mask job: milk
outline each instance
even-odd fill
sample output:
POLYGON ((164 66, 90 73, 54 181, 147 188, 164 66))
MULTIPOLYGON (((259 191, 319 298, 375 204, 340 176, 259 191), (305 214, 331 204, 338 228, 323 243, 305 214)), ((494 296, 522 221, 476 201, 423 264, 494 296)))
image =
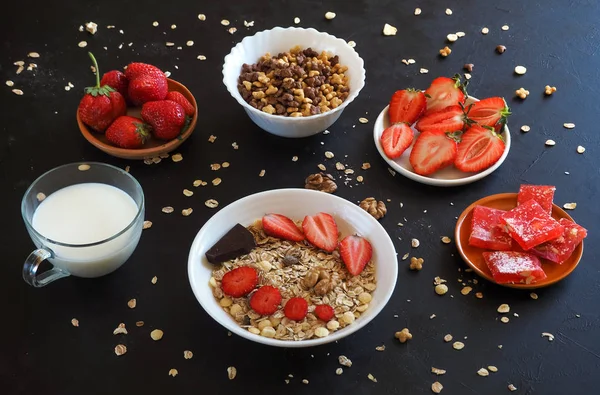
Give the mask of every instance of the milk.
POLYGON ((113 186, 100 183, 84 183, 69 186, 52 193, 41 202, 34 213, 32 220, 32 227, 47 239, 70 246, 61 245, 51 242, 45 242, 45 248, 53 251, 53 257, 49 259, 52 264, 66 270, 73 275, 83 277, 97 277, 114 271, 128 259, 138 243, 142 228, 143 212, 136 224, 125 232, 111 240, 97 245, 82 247, 77 245, 96 243, 112 237, 125 229, 134 219, 138 212, 137 204, 127 193, 113 186))

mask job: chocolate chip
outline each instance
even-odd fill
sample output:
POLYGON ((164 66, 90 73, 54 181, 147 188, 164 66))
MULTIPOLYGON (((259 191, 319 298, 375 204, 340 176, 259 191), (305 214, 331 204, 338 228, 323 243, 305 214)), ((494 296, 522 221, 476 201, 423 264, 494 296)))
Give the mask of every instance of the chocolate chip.
POLYGON ((286 255, 283 260, 282 262, 284 266, 288 266, 295 265, 299 264, 299 259, 296 257, 292 255, 286 255))

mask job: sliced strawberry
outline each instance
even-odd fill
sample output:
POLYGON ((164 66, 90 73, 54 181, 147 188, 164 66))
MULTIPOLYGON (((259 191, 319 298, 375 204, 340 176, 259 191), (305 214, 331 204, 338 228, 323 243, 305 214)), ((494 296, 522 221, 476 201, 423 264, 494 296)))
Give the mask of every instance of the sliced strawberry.
POLYGON ((294 222, 286 216, 279 214, 267 214, 262 219, 262 223, 263 229, 267 235, 287 240, 296 241, 301 241, 305 238, 302 232, 294 222))
POLYGON ((287 318, 292 320, 299 321, 305 318, 307 314, 308 310, 308 303, 304 298, 300 297, 293 297, 287 301, 284 307, 284 313, 287 318))
POLYGON ((411 88, 397 91, 393 94, 388 109, 389 119, 391 124, 403 122, 407 123, 411 125, 423 114, 426 108, 426 99, 425 95, 422 91, 411 88))
POLYGON ((431 131, 444 132, 449 132, 461 130, 464 128, 466 121, 463 109, 460 105, 453 105, 455 106, 450 106, 435 112, 428 113, 416 122, 415 128, 421 132, 431 131))
POLYGON ((454 163, 456 168, 465 172, 477 172, 485 169, 497 162, 502 155, 505 149, 505 144, 501 137, 494 131, 478 125, 473 125, 463 134, 461 143, 458 147, 458 152, 454 163))
POLYGON ((412 149, 409 160, 415 172, 420 175, 429 175, 441 169, 454 163, 458 150, 457 143, 459 133, 452 133, 448 132, 444 133, 430 131, 421 133, 412 149))
POLYGON ((310 243, 319 248, 329 252, 333 252, 336 249, 338 241, 338 229, 334 219, 331 215, 322 212, 312 216, 306 216, 303 221, 302 228, 307 239, 310 243))
POLYGON ((270 315, 274 313, 278 308, 282 298, 279 289, 275 287, 269 285, 265 285, 260 288, 255 292, 251 295, 249 303, 252 309, 257 313, 261 315, 270 315))
POLYGON ((332 320, 335 315, 334 309, 329 305, 324 304, 322 305, 317 305, 315 308, 314 313, 317 317, 317 318, 326 322, 332 320))
POLYGON ((258 282, 258 273, 254 268, 247 266, 242 266, 234 269, 228 272, 223 276, 221 285, 223 293, 236 298, 244 296, 251 292, 254 289, 258 282))
POLYGON ((458 105, 464 103, 467 95, 466 90, 466 84, 462 84, 460 75, 456 74, 453 78, 441 77, 434 79, 429 87, 425 92, 427 99, 426 114, 440 110, 449 106, 458 105))
POLYGON ((493 97, 489 98, 483 99, 471 105, 467 116, 473 121, 482 126, 488 126, 496 128, 498 129, 506 124, 507 118, 511 113, 503 97, 493 97))
POLYGON ((339 248, 341 258, 350 274, 357 275, 361 273, 366 265, 371 260, 372 254, 372 247, 368 240, 357 235, 346 236, 340 243, 339 248))
POLYGON ((385 129, 380 139, 380 142, 386 156, 390 159, 394 159, 400 157, 405 150, 412 144, 413 138, 413 132, 409 125, 405 123, 396 123, 385 129))

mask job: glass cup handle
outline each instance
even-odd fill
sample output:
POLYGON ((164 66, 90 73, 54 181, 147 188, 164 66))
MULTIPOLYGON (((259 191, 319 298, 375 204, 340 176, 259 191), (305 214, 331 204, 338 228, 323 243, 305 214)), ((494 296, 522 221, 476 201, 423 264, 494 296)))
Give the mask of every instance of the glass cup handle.
POLYGON ((69 276, 70 274, 64 270, 56 267, 37 275, 37 271, 41 263, 45 260, 52 257, 52 253, 44 249, 37 249, 30 254, 25 261, 23 268, 23 279, 28 284, 35 287, 42 287, 58 279, 69 276))

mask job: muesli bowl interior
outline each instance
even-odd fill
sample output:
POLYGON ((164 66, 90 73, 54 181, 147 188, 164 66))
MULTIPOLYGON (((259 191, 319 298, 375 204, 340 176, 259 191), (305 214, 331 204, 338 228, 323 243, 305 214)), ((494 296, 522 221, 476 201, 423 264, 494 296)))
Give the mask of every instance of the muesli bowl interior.
POLYGON ((225 58, 223 69, 223 82, 232 96, 244 109, 253 122, 265 131, 280 136, 291 138, 307 137, 323 131, 333 124, 339 117, 343 111, 358 95, 365 83, 365 75, 364 62, 359 56, 356 51, 343 40, 311 28, 307 29, 293 27, 285 28, 277 27, 270 30, 263 31, 247 37, 237 44, 225 58), (339 56, 339 63, 348 67, 345 74, 349 79, 349 95, 339 106, 331 110, 320 114, 302 117, 289 117, 269 114, 253 107, 244 100, 237 87, 243 63, 254 64, 267 52, 273 55, 288 51, 297 46, 305 49, 310 47, 318 52, 325 51, 333 55, 339 56))
POLYGON ((366 325, 377 316, 391 297, 395 286, 398 272, 395 248, 388 234, 376 220, 356 205, 339 197, 322 192, 302 189, 280 189, 255 194, 241 199, 225 207, 211 218, 198 233, 191 247, 188 262, 188 275, 193 292, 201 305, 210 316, 231 332, 250 340, 269 345, 283 347, 309 347, 336 341, 355 332, 366 325), (283 214, 295 220, 301 220, 306 215, 313 215, 319 212, 327 212, 333 216, 343 237, 349 235, 358 234, 368 239, 374 248, 372 261, 375 267, 376 288, 373 292, 369 307, 352 324, 331 333, 326 337, 295 341, 274 339, 254 334, 242 327, 226 312, 213 295, 212 289, 209 283, 214 266, 208 262, 205 256, 206 251, 237 223, 248 226, 268 212, 283 214))

